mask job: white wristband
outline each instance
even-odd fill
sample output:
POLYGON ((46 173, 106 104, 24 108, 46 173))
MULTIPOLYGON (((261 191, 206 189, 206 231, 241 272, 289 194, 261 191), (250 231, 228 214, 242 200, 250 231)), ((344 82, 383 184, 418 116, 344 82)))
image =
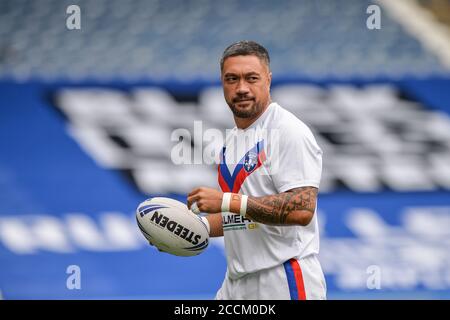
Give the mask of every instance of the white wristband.
POLYGON ((209 235, 210 232, 210 226, 209 222, 207 218, 203 216, 200 216, 200 217, 202 221, 205 225, 209 235))
POLYGON ((247 195, 242 195, 241 198, 240 211, 240 215, 245 218, 247 209, 247 205, 248 197, 247 195))
POLYGON ((229 212, 230 210, 231 193, 228 192, 223 194, 223 198, 221 206, 221 211, 224 212, 229 212))

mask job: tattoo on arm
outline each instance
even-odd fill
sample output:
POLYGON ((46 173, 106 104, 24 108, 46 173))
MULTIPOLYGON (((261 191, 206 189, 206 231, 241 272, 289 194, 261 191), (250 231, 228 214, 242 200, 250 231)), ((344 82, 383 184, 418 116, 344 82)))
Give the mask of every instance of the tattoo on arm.
POLYGON ((313 213, 315 211, 318 189, 314 187, 299 187, 279 194, 261 197, 249 197, 247 205, 247 215, 255 221, 267 224, 278 225, 290 224, 288 220, 289 216, 295 211, 307 211, 313 213))

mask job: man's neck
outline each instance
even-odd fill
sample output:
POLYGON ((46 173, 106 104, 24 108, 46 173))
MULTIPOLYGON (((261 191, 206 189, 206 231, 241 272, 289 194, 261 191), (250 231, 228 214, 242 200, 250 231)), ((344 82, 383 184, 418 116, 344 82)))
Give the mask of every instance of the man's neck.
POLYGON ((264 113, 272 102, 269 99, 269 101, 264 108, 259 114, 252 118, 239 118, 234 116, 235 123, 237 127, 238 128, 244 130, 251 126, 254 122, 258 120, 263 113, 264 115, 264 113))

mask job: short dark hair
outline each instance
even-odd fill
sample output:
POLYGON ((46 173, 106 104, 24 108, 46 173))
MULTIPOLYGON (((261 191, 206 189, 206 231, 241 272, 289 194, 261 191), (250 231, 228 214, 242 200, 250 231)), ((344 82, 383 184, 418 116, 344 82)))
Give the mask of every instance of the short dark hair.
POLYGON ((269 67, 270 65, 270 58, 267 50, 261 45, 253 41, 243 40, 232 44, 225 49, 223 53, 221 58, 220 63, 221 70, 223 70, 224 61, 229 57, 244 55, 255 55, 261 60, 269 67))

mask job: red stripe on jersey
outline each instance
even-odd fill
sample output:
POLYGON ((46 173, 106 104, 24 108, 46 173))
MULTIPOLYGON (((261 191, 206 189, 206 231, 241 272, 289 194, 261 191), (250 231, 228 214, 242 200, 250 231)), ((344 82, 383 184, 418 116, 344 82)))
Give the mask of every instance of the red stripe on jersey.
POLYGON ((302 271, 300 265, 296 259, 290 259, 290 263, 294 272, 295 279, 297 287, 298 295, 298 299, 301 300, 306 300, 306 295, 303 278, 302 271))

